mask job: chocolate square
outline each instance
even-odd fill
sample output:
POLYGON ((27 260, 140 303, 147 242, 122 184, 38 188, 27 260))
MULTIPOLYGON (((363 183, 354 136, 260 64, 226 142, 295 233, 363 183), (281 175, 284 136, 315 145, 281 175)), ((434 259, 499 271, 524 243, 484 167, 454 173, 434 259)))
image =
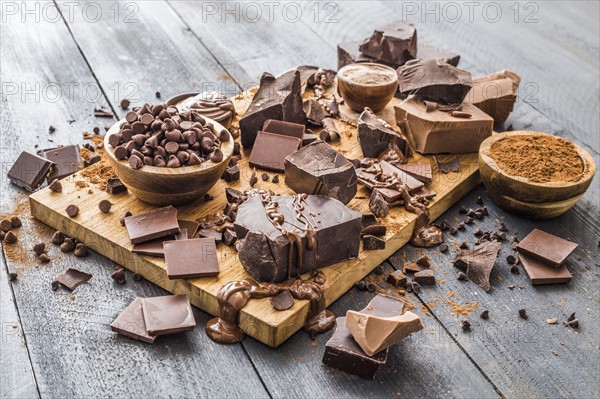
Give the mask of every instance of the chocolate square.
POLYGON ((172 241, 168 241, 164 243, 165 260, 167 269, 167 274, 169 279, 183 279, 209 277, 213 277, 219 275, 219 265, 217 256, 215 240, 208 238, 199 238, 197 239, 192 239, 172 241))
POLYGON ((159 208, 139 214, 127 217, 124 220, 130 239, 133 244, 137 244, 145 242, 179 233, 180 229, 177 219, 177 209, 171 206, 159 208))
POLYGON ((55 164, 54 168, 46 180, 50 183, 55 179, 62 179, 79 171, 83 163, 81 158, 79 145, 69 145, 60 147, 42 150, 38 153, 55 164))
POLYGON ((554 267, 546 264, 538 260, 523 254, 519 254, 519 258, 528 277, 532 285, 537 285, 561 283, 566 283, 572 281, 572 275, 564 264, 558 267, 554 267))
POLYGON ((138 297, 120 313, 114 321, 110 325, 111 330, 128 337, 144 342, 152 344, 155 341, 156 337, 149 335, 147 332, 142 310, 141 298, 138 297))
POLYGON ((535 228, 532 232, 527 235, 524 239, 520 241, 517 247, 518 252, 557 268, 561 266, 564 261, 578 246, 577 244, 545 232, 535 228))
POLYGON ((281 172, 284 172, 284 162, 286 157, 298 150, 301 144, 302 140, 298 138, 279 134, 260 131, 256 137, 252 151, 249 160, 250 165, 254 167, 281 172))
POLYGON ((54 166, 52 162, 39 156, 24 151, 19 156, 9 171, 7 176, 11 182, 29 191, 34 191, 42 185, 47 176, 51 173, 54 166))
POLYGON ((195 318, 189 300, 186 295, 168 295, 159 297, 145 298, 141 299, 144 320, 148 334, 153 336, 172 334, 191 330, 195 328, 196 324, 195 318))

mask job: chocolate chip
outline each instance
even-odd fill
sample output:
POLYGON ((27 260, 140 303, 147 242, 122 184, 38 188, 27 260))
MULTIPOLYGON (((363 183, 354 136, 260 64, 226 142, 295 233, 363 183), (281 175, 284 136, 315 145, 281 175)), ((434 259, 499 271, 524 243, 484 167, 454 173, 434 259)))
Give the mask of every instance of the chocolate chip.
POLYGON ((378 275, 382 275, 384 274, 384 270, 383 266, 380 265, 375 268, 375 273, 378 275))
POLYGON ((463 249, 468 249, 469 247, 468 243, 465 241, 464 241, 460 244, 460 248, 463 249))
POLYGON ((468 225, 469 225, 473 223, 473 218, 469 216, 467 216, 466 218, 465 216, 464 223, 468 225))
POLYGON ((51 258, 46 255, 47 254, 42 254, 40 255, 39 256, 39 260, 43 263, 49 263, 51 259, 51 258))
POLYGON ((122 109, 126 109, 130 106, 130 102, 129 100, 125 98, 120 101, 120 105, 122 109))
POLYGON ((519 309, 518 312, 519 316, 524 319, 528 319, 528 315, 527 314, 526 309, 522 308, 524 309, 519 309))
POLYGON ((143 164, 143 159, 136 155, 131 155, 129 158, 128 163, 131 168, 135 170, 142 168, 143 164))
POLYGON ((46 243, 40 242, 42 243, 35 244, 33 248, 33 250, 37 256, 39 256, 44 253, 46 245, 44 244, 46 243))
POLYGON ((66 253, 74 251, 75 247, 75 244, 72 239, 68 238, 65 238, 63 242, 60 246, 60 250, 64 253, 66 253))
POLYGON ((93 128, 93 133, 97 135, 100 133, 100 128, 96 126, 96 127, 93 128))
POLYGON ((53 235, 51 239, 52 244, 57 245, 61 245, 64 241, 66 237, 65 236, 62 232, 58 231, 56 231, 53 235))
POLYGON ((68 216, 72 218, 76 217, 79 213, 79 208, 75 205, 69 205, 65 210, 68 216))
POLYGON ((17 242, 18 240, 17 236, 11 231, 9 230, 10 231, 6 232, 4 239, 5 242, 9 244, 13 244, 17 242))
POLYGON ((160 91, 156 91, 155 93, 155 97, 159 99, 161 98, 161 94, 160 91))
POLYGON ((104 213, 109 213, 111 209, 113 204, 108 200, 102 200, 98 205, 99 210, 104 213))
POLYGON ((475 228, 473 231, 474 236, 479 237, 481 237, 483 235, 483 231, 479 228, 475 228))
POLYGON ((211 201, 215 198, 213 196, 208 193, 206 193, 205 195, 204 193, 203 200, 206 202, 211 201))
POLYGON ((463 331, 469 331, 471 329, 471 325, 469 321, 465 320, 463 320, 461 324, 461 327, 463 331))
POLYGON ((49 184, 49 189, 54 192, 62 192, 62 186, 61 182, 57 179, 54 179, 50 185, 49 184))
POLYGON ((210 159, 213 163, 218 163, 223 161, 224 157, 224 155, 220 148, 219 150, 218 148, 213 151, 213 152, 210 159))
POLYGON ((258 181, 257 173, 255 168, 254 168, 251 175, 249 182, 250 186, 253 187, 258 181))
POLYGON ((506 259, 507 263, 511 265, 515 265, 517 264, 517 260, 515 256, 513 255, 508 255, 506 259))
POLYGON ((57 281, 53 281, 51 284, 52 289, 53 291, 57 291, 59 288, 59 282, 57 281))
POLYGON ((449 230, 451 226, 450 225, 448 221, 444 220, 439 224, 439 228, 443 231, 449 230))
POLYGON ((465 273, 461 271, 462 272, 458 272, 457 277, 458 280, 463 281, 467 281, 468 279, 465 273))
POLYGON ((11 281, 11 282, 16 280, 18 276, 17 273, 13 272, 9 272, 11 273, 8 273, 8 280, 11 281))
POLYGON ((271 182, 276 184, 279 183, 280 179, 279 181, 279 177, 278 175, 274 175, 271 181, 271 182))
POLYGON ((136 282, 141 280, 142 278, 142 276, 141 275, 137 273, 133 273, 132 278, 136 282))
POLYGON ((366 289, 366 285, 365 281, 361 280, 354 284, 354 287, 362 291, 366 289))
POLYGON ((442 252, 443 253, 448 251, 448 245, 446 243, 442 243, 439 247, 440 252, 442 252))
POLYGON ((0 222, 0 230, 7 232, 8 231, 12 229, 12 223, 10 220, 6 219, 0 222))
POLYGON ((457 234, 457 228, 453 226, 449 229, 450 234, 453 235, 457 234))
POLYGON ((480 318, 484 319, 485 320, 489 319, 489 310, 485 310, 480 314, 480 318))
POLYGON ((520 274, 520 271, 518 266, 517 265, 513 265, 510 270, 511 273, 516 274, 520 274))
POLYGON ((459 210, 459 213, 462 214, 467 214, 468 210, 466 207, 462 206, 461 206, 459 210))
POLYGON ((78 243, 74 251, 74 256, 79 257, 87 257, 89 254, 88 248, 82 243, 78 243))
POLYGON ((130 211, 126 211, 126 213, 120 218, 120 222, 121 226, 124 226, 125 224, 124 219, 130 216, 132 216, 132 213, 130 211))
POLYGON ((480 211, 476 211, 478 212, 475 212, 475 218, 479 220, 483 219, 484 215, 484 213, 480 211))
POLYGON ((269 180, 269 176, 268 173, 262 173, 261 175, 261 179, 264 181, 268 181, 269 180))
POLYGON ((125 273, 125 269, 124 268, 120 268, 113 273, 111 274, 111 278, 121 285, 126 283, 125 273))
POLYGON ((372 293, 376 291, 376 285, 372 283, 368 282, 366 284, 366 288, 368 292, 372 293))
POLYGON ((233 151, 233 155, 241 155, 241 146, 239 142, 235 142, 234 145, 233 151))
POLYGON ((481 196, 478 196, 475 202, 479 205, 483 205, 484 201, 483 203, 483 200, 481 196))

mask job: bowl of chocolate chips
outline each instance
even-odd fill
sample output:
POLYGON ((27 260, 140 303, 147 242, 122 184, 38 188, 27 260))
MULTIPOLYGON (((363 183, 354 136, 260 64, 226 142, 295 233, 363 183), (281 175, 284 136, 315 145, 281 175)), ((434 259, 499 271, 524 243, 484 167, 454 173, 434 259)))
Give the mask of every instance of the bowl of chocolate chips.
POLYGON ((127 113, 124 119, 116 123, 106 134, 104 144, 108 160, 119 178, 134 196, 145 202, 155 205, 179 205, 197 200, 210 190, 219 179, 227 167, 234 148, 234 141, 230 133, 223 125, 192 110, 180 111, 177 107, 164 104, 144 105, 127 113))

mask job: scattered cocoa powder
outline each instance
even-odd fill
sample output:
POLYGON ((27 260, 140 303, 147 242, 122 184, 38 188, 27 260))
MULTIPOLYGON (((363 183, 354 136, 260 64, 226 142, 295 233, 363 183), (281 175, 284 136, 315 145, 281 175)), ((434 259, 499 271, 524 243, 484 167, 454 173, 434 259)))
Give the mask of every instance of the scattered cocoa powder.
POLYGON ((471 302, 464 305, 460 305, 456 303, 450 299, 446 299, 446 304, 450 305, 451 310, 452 314, 463 316, 467 316, 473 312, 475 311, 478 306, 478 302, 476 301, 471 302))
POLYGON ((558 182, 576 182, 581 179, 584 168, 584 163, 573 143, 563 138, 552 136, 509 136, 496 142, 491 148, 489 154, 501 169, 510 175, 523 177, 535 183, 558 182))
POLYGON ((99 189, 104 191, 106 188, 106 183, 107 179, 117 177, 114 171, 106 159, 102 159, 102 160, 84 169, 80 172, 78 176, 86 179, 90 183, 99 186, 99 189))

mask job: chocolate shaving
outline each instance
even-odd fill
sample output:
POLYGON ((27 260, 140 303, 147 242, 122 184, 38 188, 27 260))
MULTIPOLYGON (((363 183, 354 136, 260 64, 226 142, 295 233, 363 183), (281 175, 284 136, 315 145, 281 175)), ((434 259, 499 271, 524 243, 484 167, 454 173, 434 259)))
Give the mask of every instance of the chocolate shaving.
POLYGON ((455 257, 454 266, 465 272, 468 279, 480 285, 487 293, 490 289, 490 275, 501 247, 501 244, 497 242, 484 242, 472 250, 463 250, 455 257))

